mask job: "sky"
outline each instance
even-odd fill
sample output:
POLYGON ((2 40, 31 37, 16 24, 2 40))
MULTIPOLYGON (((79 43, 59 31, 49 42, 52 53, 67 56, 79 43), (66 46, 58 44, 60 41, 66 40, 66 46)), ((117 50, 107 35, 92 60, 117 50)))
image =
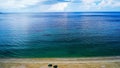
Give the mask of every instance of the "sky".
POLYGON ((98 11, 120 11, 120 0, 0 0, 0 12, 83 12, 98 11))

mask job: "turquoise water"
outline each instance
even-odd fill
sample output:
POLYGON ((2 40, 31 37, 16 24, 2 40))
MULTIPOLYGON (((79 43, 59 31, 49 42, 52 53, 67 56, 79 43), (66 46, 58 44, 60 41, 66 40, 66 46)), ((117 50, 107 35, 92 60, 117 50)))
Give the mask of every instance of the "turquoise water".
POLYGON ((0 17, 0 58, 35 58, 60 57, 86 57, 105 56, 120 56, 120 14, 119 12, 113 13, 115 12, 103 13, 105 12, 97 13, 81 13, 77 12, 79 13, 45 13, 19 14, 2 14, 1 12, 0 17))

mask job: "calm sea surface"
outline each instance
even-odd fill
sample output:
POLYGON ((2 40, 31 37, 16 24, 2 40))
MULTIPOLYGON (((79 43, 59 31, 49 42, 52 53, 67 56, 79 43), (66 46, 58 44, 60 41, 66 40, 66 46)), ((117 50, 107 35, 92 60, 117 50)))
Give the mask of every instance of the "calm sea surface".
POLYGON ((120 13, 118 12, 114 13, 114 12, 105 13, 103 12, 101 13, 45 13, 21 14, 14 14, 16 13, 10 14, 0 14, 0 58, 15 58, 13 57, 20 58, 35 58, 54 57, 86 57, 105 56, 120 56, 120 13))

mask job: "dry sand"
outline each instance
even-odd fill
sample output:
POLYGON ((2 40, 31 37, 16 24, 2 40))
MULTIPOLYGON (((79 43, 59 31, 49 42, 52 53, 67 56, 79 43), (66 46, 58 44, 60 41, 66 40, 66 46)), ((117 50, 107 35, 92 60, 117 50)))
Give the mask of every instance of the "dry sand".
POLYGON ((48 64, 53 64, 53 66, 56 65, 58 65, 58 68, 120 68, 120 56, 115 56, 117 57, 102 57, 86 58, 25 58, 21 59, 13 58, 4 59, 0 59, 0 68, 48 68, 48 64))

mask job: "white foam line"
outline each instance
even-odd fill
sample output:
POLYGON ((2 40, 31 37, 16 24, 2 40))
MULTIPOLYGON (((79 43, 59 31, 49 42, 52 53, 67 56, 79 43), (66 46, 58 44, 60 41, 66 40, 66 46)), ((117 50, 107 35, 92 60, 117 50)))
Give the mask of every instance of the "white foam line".
POLYGON ((8 61, 0 61, 0 63, 68 63, 66 64, 71 63, 91 63, 104 62, 120 62, 120 60, 97 60, 85 61, 23 61, 25 60, 21 61, 12 61, 6 60, 8 61))

